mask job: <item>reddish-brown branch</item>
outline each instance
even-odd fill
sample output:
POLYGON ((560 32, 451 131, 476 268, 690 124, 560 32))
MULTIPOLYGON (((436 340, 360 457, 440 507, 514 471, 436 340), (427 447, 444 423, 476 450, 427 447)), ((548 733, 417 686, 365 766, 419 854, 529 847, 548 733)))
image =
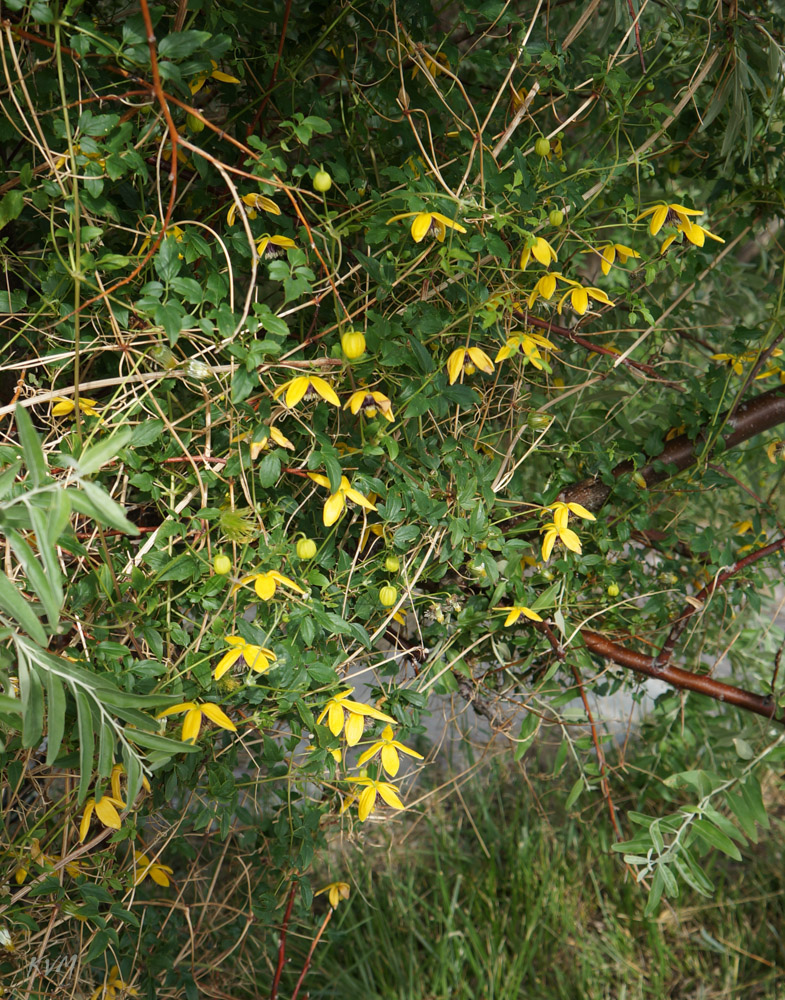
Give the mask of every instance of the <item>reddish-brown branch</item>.
MULTIPOLYGON (((733 448, 754 436, 785 421, 785 386, 779 386, 741 405, 732 417, 726 414, 701 432, 694 441, 684 433, 668 441, 662 452, 638 470, 648 488, 670 477, 674 471, 679 472, 688 468, 696 462, 702 446, 711 433, 713 427, 727 421, 723 442, 725 450, 733 448)), ((578 502, 592 511, 600 510, 610 495, 612 487, 596 476, 566 488, 559 498, 568 502, 578 502)), ((614 479, 637 470, 630 460, 617 465, 612 474, 614 479)))
POLYGON ((785 548, 785 536, 749 554, 736 562, 733 566, 717 575, 714 579, 695 596, 695 605, 689 604, 672 626, 669 634, 660 652, 655 659, 655 663, 660 669, 669 662, 677 641, 686 626, 687 622, 715 592, 717 588, 734 575, 757 561, 785 548))
POLYGON ((276 81, 286 37, 292 4, 292 0, 287 0, 281 28, 281 33, 276 61, 273 67, 269 84, 262 101, 253 119, 247 128, 246 135, 248 137, 253 133, 257 125, 260 121, 274 88, 276 81))
POLYGON ((271 989, 270 1000, 276 1000, 281 977, 285 960, 286 938, 290 919, 298 884, 296 880, 292 884, 290 891, 286 909, 282 922, 277 964, 276 969, 271 989))
POLYGON ((637 50, 638 52, 643 74, 646 74, 646 68, 642 48, 640 36, 639 17, 634 10, 633 0, 627 0, 628 5, 633 24, 637 50))
POLYGON ((654 658, 630 649, 595 632, 583 629, 580 634, 588 649, 621 666, 639 673, 665 682, 680 690, 692 691, 765 717, 785 726, 785 716, 776 716, 776 704, 773 699, 755 694, 729 685, 704 675, 698 675, 670 665, 658 667, 654 658))
POLYGON ((330 907, 310 947, 301 973, 296 984, 291 1000, 297 1000, 298 993, 310 966, 315 949, 332 916, 333 911, 330 907))
POLYGON ((616 813, 607 776, 607 765, 603 750, 597 734, 597 728, 578 668, 574 663, 569 663, 579 691, 590 726, 601 777, 601 790, 607 805, 611 822, 618 842, 624 839, 617 820, 616 813))
MULTIPOLYGON (((531 315, 527 312, 515 310, 515 315, 529 326, 533 326, 570 341, 593 353, 618 358, 619 352, 595 343, 582 337, 569 328, 560 326, 550 321, 531 315)), ((683 391, 681 386, 665 379, 652 366, 627 358, 622 362, 625 366, 645 374, 652 379, 683 391)))

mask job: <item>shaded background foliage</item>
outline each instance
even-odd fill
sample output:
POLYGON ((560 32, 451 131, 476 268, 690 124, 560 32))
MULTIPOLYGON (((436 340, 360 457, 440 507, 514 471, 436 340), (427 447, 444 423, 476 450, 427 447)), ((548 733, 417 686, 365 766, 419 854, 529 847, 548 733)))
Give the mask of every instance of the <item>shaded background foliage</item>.
MULTIPOLYGON (((769 822, 770 773, 782 763, 781 725, 679 691, 659 695, 645 731, 617 744, 591 698, 622 692, 639 701, 640 685, 580 640, 586 625, 624 648, 655 655, 685 608, 693 612, 673 659, 692 675, 724 671, 782 715, 781 630, 774 622, 776 559, 738 562, 782 537, 781 448, 774 415, 739 449, 723 450, 724 415, 782 378, 782 20, 775 4, 646 3, 566 4, 289 3, 160 5, 4 3, 0 205, 4 257, 0 525, 7 551, 0 585, 5 864, 2 902, 10 988, 45 994, 60 957, 78 955, 78 990, 180 997, 295 993, 316 934, 331 938, 330 909, 313 903, 313 882, 352 881, 337 846, 346 834, 369 846, 353 780, 387 782, 376 758, 364 767, 324 709, 348 687, 369 708, 364 750, 384 731, 378 712, 397 721, 396 738, 434 757, 425 726, 436 695, 469 700, 525 775, 534 740, 545 743, 565 802, 618 850, 617 872, 639 877, 649 920, 684 888, 712 895, 712 851, 740 860, 769 822), (540 530, 557 500, 590 475, 612 488, 595 521, 572 517, 584 549, 542 556, 540 530), (637 473, 682 433, 695 442, 696 462, 658 484, 637 473), (655 238, 638 214, 658 203, 689 207, 723 243, 699 240, 673 215, 655 238), (215 678, 227 637, 271 652, 269 670, 249 671, 251 653, 215 678), (180 741, 178 705, 220 704, 233 731, 209 708, 194 746, 180 741), (285 383, 316 374, 341 397, 286 405, 285 383), (348 499, 343 517, 325 524, 324 501, 342 492, 342 475, 377 511, 348 499), (558 254, 559 298, 533 294, 544 273, 542 239, 558 254), (464 370, 451 379, 447 359, 468 348, 486 351, 493 372, 464 370), (346 410, 352 392, 383 392, 394 413, 346 410), (555 305, 573 287, 600 289, 588 312, 555 305), (611 243, 636 252, 603 273, 598 249, 611 243), (415 242, 411 219, 436 211, 442 222, 415 242), (254 594, 254 576, 280 573, 272 599, 254 594), (526 606, 548 622, 536 628, 526 616, 506 627, 508 608, 526 606), (366 350, 348 360, 341 338, 362 330, 366 350), (298 961, 283 969, 282 923, 298 961), (316 556, 298 558, 301 536, 316 540, 316 556), (229 575, 213 571, 215 555, 230 557, 229 575), (333 179, 328 191, 313 190, 320 169, 333 179)), ((416 767, 396 787, 411 812, 430 810, 427 774, 416 767)), ((379 801, 371 821, 392 822, 392 810, 379 801)))

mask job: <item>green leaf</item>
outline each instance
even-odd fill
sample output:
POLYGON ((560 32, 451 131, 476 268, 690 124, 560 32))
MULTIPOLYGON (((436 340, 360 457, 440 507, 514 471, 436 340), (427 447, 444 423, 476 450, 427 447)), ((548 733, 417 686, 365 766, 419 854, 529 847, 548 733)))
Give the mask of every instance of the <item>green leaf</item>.
POLYGON ((517 742, 516 742, 513 756, 515 761, 520 760, 534 741, 539 730, 541 719, 535 712, 527 712, 522 720, 517 742))
POLYGON ((323 458, 326 473, 330 483, 330 491, 332 495, 339 491, 343 474, 343 470, 338 460, 334 456, 324 453, 323 458))
POLYGON ((86 449, 78 459, 77 468, 78 474, 85 477, 93 475, 104 465, 116 458, 122 449, 128 444, 132 437, 132 428, 125 426, 115 431, 108 437, 100 441, 96 444, 86 449))
POLYGON ((103 720, 100 726, 99 733, 99 739, 97 771, 99 778, 108 778, 111 773, 114 761, 114 754, 116 738, 116 732, 114 728, 107 720, 103 720))
POLYGON ((8 222, 15 220, 21 213, 24 207, 24 196, 18 189, 13 189, 7 192, 0 202, 0 230, 4 228, 8 222))
POLYGON ((770 824, 763 801, 760 785, 757 779, 754 775, 750 774, 745 782, 740 789, 743 799, 756 823, 760 824, 765 829, 769 829, 770 824))
POLYGON ((44 564, 48 584, 51 590, 56 607, 54 618, 59 618, 59 613, 63 603, 62 580, 59 563, 53 542, 49 538, 49 525, 51 518, 47 518, 41 510, 35 507, 30 507, 30 516, 32 525, 38 545, 38 550, 44 564))
POLYGON ((187 30, 179 32, 171 33, 162 39, 158 45, 158 54, 161 59, 180 59, 193 54, 198 49, 202 47, 211 40, 212 36, 211 32, 195 30, 187 30))
POLYGON ((122 508, 101 487, 89 480, 80 481, 81 491, 69 490, 69 497, 74 507, 83 513, 91 515, 101 523, 108 526, 132 535, 139 535, 139 529, 126 518, 122 508))
POLYGON ((280 477, 281 473, 281 462, 277 455, 273 454, 267 454, 259 464, 258 472, 260 484, 263 488, 269 488, 275 485, 280 477))
POLYGON ((24 407, 18 404, 15 408, 15 419, 26 465, 34 486, 39 486, 48 479, 48 470, 43 450, 38 436, 33 426, 31 418, 24 407))
POLYGON ((183 752, 188 753, 201 752, 201 748, 194 744, 175 740, 140 730, 130 730, 125 733, 127 739, 131 742, 152 750, 157 750, 171 755, 183 752))
POLYGON ((60 610, 62 603, 62 592, 58 593, 57 586, 52 586, 27 541, 12 529, 6 529, 6 537, 13 551, 25 574, 27 583, 42 603, 46 612, 50 627, 55 630, 59 624, 60 610))
POLYGON ((48 641, 46 633, 39 619, 14 585, 4 573, 0 571, 0 608, 16 620, 25 632, 41 646, 46 646, 48 641))
POLYGON ((81 805, 87 797, 92 777, 94 750, 94 732, 92 712, 89 696, 82 690, 77 688, 74 692, 77 710, 80 773, 77 804, 81 805))
POLYGON ((52 672, 44 670, 47 695, 47 751, 46 764, 50 767, 54 762, 61 748, 65 725, 66 701, 65 691, 61 682, 52 672))
POLYGON ((693 821, 692 830, 699 835, 702 840, 710 846, 714 847, 726 854, 735 860, 740 861, 742 860, 741 854, 736 844, 726 835, 710 822, 704 819, 697 819, 693 821))
POLYGON ((126 802, 133 803, 136 799, 142 785, 142 766, 138 757, 133 751, 129 744, 122 743, 122 757, 125 770, 126 780, 126 802))
POLYGON ((23 706, 21 700, 7 695, 0 695, 0 713, 8 713, 21 715, 23 712, 23 706))
POLYGON ((568 795, 564 806, 565 810, 569 810, 579 797, 582 792, 585 788, 585 783, 582 777, 575 781, 568 795))
POLYGON ((33 665, 29 663, 24 656, 19 656, 18 671, 20 691, 20 700, 23 706, 22 744, 26 747, 33 747, 39 744, 42 736, 44 720, 44 710, 43 691, 40 679, 33 665))

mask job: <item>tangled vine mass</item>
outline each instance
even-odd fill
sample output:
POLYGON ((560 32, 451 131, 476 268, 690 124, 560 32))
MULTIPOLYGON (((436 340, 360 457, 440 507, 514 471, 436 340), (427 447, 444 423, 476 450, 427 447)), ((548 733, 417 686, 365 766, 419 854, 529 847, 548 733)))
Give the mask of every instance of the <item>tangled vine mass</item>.
POLYGON ((232 996, 297 996, 336 908, 352 905, 352 877, 337 848, 346 838, 371 851, 373 836, 429 808, 441 764, 432 721, 443 709, 462 715, 524 774, 545 751, 550 773, 571 775, 565 807, 608 829, 620 874, 637 881, 650 913, 685 887, 711 895, 705 857, 716 850, 737 858, 769 823, 763 786, 785 759, 783 633, 776 620, 784 538, 785 404, 783 19, 775 2, 725 2, 431 3, 426 0, 246 3, 6 0, 2 8, 0 470, 0 727, 3 798, 0 968, 21 997, 78 973, 82 996, 226 997, 222 961, 238 960, 232 996), (285 959, 288 927, 309 943, 293 975, 285 959), (627 790, 629 766, 651 774, 644 803, 627 790), (630 740, 630 718, 643 701, 647 719, 630 740))

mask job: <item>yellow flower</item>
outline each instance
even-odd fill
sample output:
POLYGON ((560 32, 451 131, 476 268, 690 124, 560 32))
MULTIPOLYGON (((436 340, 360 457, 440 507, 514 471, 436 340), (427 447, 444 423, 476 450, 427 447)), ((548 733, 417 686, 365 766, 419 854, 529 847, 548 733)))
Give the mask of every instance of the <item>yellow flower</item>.
POLYGON ((702 210, 689 209, 679 204, 670 204, 662 203, 645 210, 632 221, 636 222, 650 215, 649 231, 652 235, 656 235, 665 223, 677 225, 690 224, 689 216, 699 216, 703 214, 702 210))
POLYGON ((785 460, 785 441, 781 440, 774 440, 766 448, 766 453, 770 462, 775 463, 779 457, 779 459, 785 460))
POLYGON ((252 460, 256 459, 261 452, 269 449, 271 441, 280 447, 294 451, 294 445, 281 431, 272 424, 267 427, 263 427, 255 432, 247 432, 236 437, 231 440, 233 444, 242 441, 248 441, 250 445, 250 455, 252 460))
POLYGON ((361 822, 365 821, 374 810, 376 805, 377 794, 389 805, 395 809, 401 810, 405 808, 398 795, 396 787, 389 783, 365 777, 349 778, 352 783, 365 786, 359 797, 358 808, 358 815, 361 822))
POLYGON ((396 215, 388 220, 387 224, 406 218, 414 217, 411 227, 411 235, 416 243, 421 242, 427 234, 434 236, 439 242, 443 242, 445 238, 447 227, 463 234, 467 232, 465 228, 453 220, 438 212, 407 212, 396 215))
POLYGON ((533 621, 542 622, 543 620, 539 614, 527 607, 523 606, 519 606, 505 607, 499 606, 499 610, 507 611, 508 615, 504 623, 505 627, 515 624, 522 615, 533 621))
POLYGON ((335 910, 341 900, 348 900, 350 892, 350 885, 344 882, 337 881, 328 884, 314 893, 314 897, 327 892, 330 905, 335 910))
MULTIPOLYGON (((153 220, 150 230, 142 243, 138 253, 141 257, 150 245, 157 232, 158 221, 155 216, 149 215, 144 218, 153 220)), ((176 225, 172 225, 167 228, 166 235, 172 234, 177 242, 182 242, 184 235, 182 228, 176 225)), ((178 254, 179 259, 183 259, 183 254, 178 254)))
POLYGON ((181 737, 182 742, 197 741, 204 716, 223 729, 236 732, 236 726, 216 703, 208 702, 198 703, 192 702, 183 702, 170 707, 159 713, 156 718, 161 718, 186 711, 181 737))
POLYGON ((572 308, 580 315, 585 314, 588 308, 590 297, 595 300, 608 305, 614 304, 603 290, 588 286, 584 287, 577 283, 578 282, 569 282, 573 287, 569 288, 564 294, 559 301, 557 310, 560 315, 565 301, 570 296, 572 308))
MULTIPOLYGON (((59 397, 55 397, 51 410, 52 416, 66 416, 72 414, 76 408, 76 404, 72 398, 59 397)), ((97 401, 80 396, 78 403, 80 411, 86 415, 93 416, 103 419, 98 412, 98 406, 97 401)))
MULTIPOLYGON (((449 61, 445 54, 441 52, 437 52, 432 56, 424 50, 421 54, 425 65, 429 72, 434 76, 443 72, 445 67, 449 69, 449 61)), ((420 68, 415 64, 412 74, 413 78, 417 76, 420 68)))
POLYGON ((341 405, 338 396, 326 380, 317 376, 298 376, 276 388, 272 398, 277 399, 285 392, 285 403, 287 407, 292 408, 304 398, 308 401, 317 396, 338 407, 341 405))
POLYGON ((316 720, 319 725, 327 715, 328 727, 334 736, 339 736, 346 721, 345 732, 346 743, 350 746, 355 746, 359 741, 362 735, 364 727, 364 717, 370 717, 387 723, 396 724, 396 720, 373 707, 348 699, 355 689, 351 687, 329 700, 316 720))
POLYGON ((384 728, 380 738, 370 746, 370 748, 361 754, 357 761, 357 766, 361 767, 381 751, 381 761, 383 769, 389 776, 393 777, 397 775, 400 765, 399 750, 408 755, 420 759, 424 759, 422 755, 417 752, 406 747, 398 741, 394 740, 392 727, 388 724, 384 728))
POLYGON ((537 298, 541 298, 548 300, 552 297, 556 289, 557 279, 566 280, 559 272, 551 272, 544 275, 538 280, 528 298, 528 308, 532 307, 537 298))
POLYGON ((676 225, 676 233, 667 236, 661 245, 659 253, 663 254, 677 238, 678 234, 683 234, 689 242, 696 246, 701 247, 704 245, 706 236, 720 243, 725 243, 724 239, 712 233, 707 229, 689 219, 684 216, 683 221, 676 225))
MULTIPOLYGON (((714 354, 710 356, 713 360, 727 361, 735 374, 739 375, 743 374, 745 364, 754 364, 758 357, 758 352, 754 351, 749 351, 738 356, 726 353, 714 354)), ((756 374, 755 379, 757 380, 769 377, 774 374, 777 374, 780 370, 776 365, 770 365, 760 372, 756 374)), ((769 356, 774 357, 782 356, 782 350, 777 348, 769 356)))
POLYGON ((557 261, 557 254, 548 241, 541 237, 534 237, 532 245, 525 247, 522 253, 520 263, 520 269, 525 270, 532 255, 543 267, 549 267, 551 263, 557 261))
MULTIPOLYGON (((280 208, 269 198, 259 193, 252 193, 242 196, 241 200, 248 208, 247 214, 248 218, 252 220, 256 218, 259 210, 263 210, 274 215, 281 215, 280 208)), ((237 208, 237 204, 233 201, 227 213, 227 223, 230 227, 234 224, 237 208)))
POLYGON ((598 247, 582 251, 584 253, 593 253, 601 257, 601 270, 604 275, 609 274, 610 270, 614 263, 617 255, 621 264, 625 264, 629 258, 640 258, 640 254, 632 249, 624 245, 616 243, 609 243, 598 247))
POLYGON ((17 885, 21 885, 27 876, 32 862, 39 864, 44 868, 52 868, 55 859, 43 852, 40 847, 40 842, 38 838, 32 838, 30 843, 29 850, 30 857, 29 861, 26 859, 19 861, 14 870, 14 879, 17 885))
POLYGON ((126 805, 121 799, 104 795, 99 801, 92 797, 86 801, 79 831, 79 839, 82 843, 86 838, 92 816, 94 812, 105 827, 117 830, 121 828, 121 819, 116 807, 124 809, 126 805))
MULTIPOLYGON (((125 769, 123 763, 116 763, 113 766, 110 776, 110 783, 113 799, 121 801, 123 797, 120 785, 120 777, 125 774, 125 769)), ((143 774, 142 779, 142 785, 146 791, 151 792, 151 787, 147 778, 143 774)))
POLYGON ((256 245, 257 254, 261 257, 266 256, 269 260, 279 256, 280 251, 274 249, 275 247, 284 248, 292 248, 296 247, 295 241, 285 236, 264 234, 256 245))
POLYGON ((134 882, 134 886, 138 886, 148 875, 157 884, 167 888, 170 884, 169 876, 173 874, 173 868, 156 862, 152 862, 146 854, 135 850, 134 855, 137 867, 137 871, 134 882))
POLYGON ((382 393, 375 391, 367 391, 363 389, 353 392, 343 409, 350 409, 354 415, 361 411, 370 418, 375 417, 379 409, 386 420, 393 422, 394 418, 390 399, 382 393))
POLYGON ((275 570, 271 570, 267 572, 247 575, 233 585, 231 592, 233 594, 241 587, 253 581, 256 594, 263 600, 268 600, 274 597, 278 583, 300 594, 307 593, 292 580, 275 570))
POLYGON ((212 78, 221 82, 236 84, 240 84, 242 82, 237 78, 218 70, 216 61, 211 60, 212 70, 210 73, 202 73, 195 77, 189 84, 189 90, 193 96, 201 90, 208 78, 212 78))
POLYGON ((504 346, 500 348, 494 361, 499 362, 508 358, 520 351, 533 366, 540 370, 547 366, 537 347, 553 350, 559 350, 552 342, 545 337, 535 333, 529 331, 516 334, 509 338, 504 346))
POLYGON ((546 563, 549 559, 556 541, 560 540, 570 550, 579 554, 582 550, 581 542, 576 533, 567 527, 569 512, 566 508, 561 508, 555 511, 553 521, 544 525, 540 530, 545 533, 542 542, 542 558, 546 563))
POLYGON ((115 965, 110 968, 108 979, 91 994, 90 1000, 120 1000, 121 997, 136 997, 140 996, 139 992, 120 979, 118 966, 115 965))
POLYGON ((457 349, 451 353, 447 361, 447 369, 450 385, 455 383, 462 371, 469 375, 474 373, 477 368, 486 373, 491 374, 494 370, 494 365, 489 356, 482 349, 475 347, 457 349))
POLYGON ((270 667, 270 661, 276 661, 276 655, 269 649, 248 643, 239 636, 226 636, 224 641, 232 647, 225 653, 214 670, 214 679, 219 680, 241 657, 247 666, 258 673, 265 673, 270 667))
MULTIPOLYGON (((324 506, 323 515, 323 522, 326 526, 330 526, 338 520, 342 513, 348 499, 370 510, 376 510, 376 506, 359 491, 352 487, 347 477, 342 475, 338 491, 330 495, 324 506)), ((309 477, 323 487, 330 488, 330 480, 326 476, 315 473, 308 473, 309 477)))
POLYGON ((700 247, 704 245, 706 236, 713 240, 725 244, 724 239, 712 233, 707 229, 691 220, 685 219, 682 225, 677 227, 693 245, 700 247))
POLYGON ((560 511, 566 510, 567 514, 565 518, 565 523, 571 513, 581 518, 593 521, 596 520, 595 515, 582 505, 576 502, 570 502, 556 501, 543 509, 553 511, 554 515, 560 511))

